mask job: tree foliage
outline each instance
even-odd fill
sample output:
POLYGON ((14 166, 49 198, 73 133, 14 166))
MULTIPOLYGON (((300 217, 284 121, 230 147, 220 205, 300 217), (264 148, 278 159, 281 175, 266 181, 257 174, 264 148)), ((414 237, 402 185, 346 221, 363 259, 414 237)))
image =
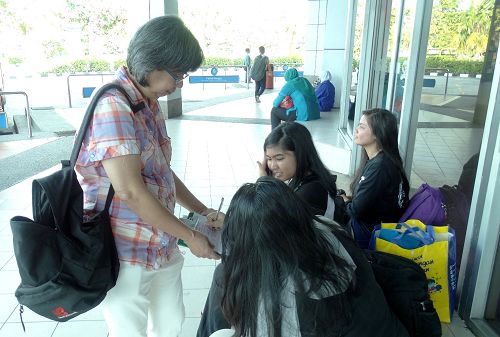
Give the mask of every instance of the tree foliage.
POLYGON ((472 57, 478 59, 485 53, 490 25, 493 12, 493 0, 482 0, 477 4, 472 4, 468 9, 460 9, 460 0, 440 0, 433 8, 432 18, 429 37, 429 48, 437 49, 461 56, 472 57))
POLYGON ((81 30, 81 34, 80 38, 84 48, 85 55, 95 56, 105 54, 112 55, 117 54, 120 49, 119 40, 125 36, 125 26, 127 19, 120 7, 115 6, 114 4, 107 1, 87 0, 66 0, 68 11, 60 15, 71 23, 78 25, 81 30))

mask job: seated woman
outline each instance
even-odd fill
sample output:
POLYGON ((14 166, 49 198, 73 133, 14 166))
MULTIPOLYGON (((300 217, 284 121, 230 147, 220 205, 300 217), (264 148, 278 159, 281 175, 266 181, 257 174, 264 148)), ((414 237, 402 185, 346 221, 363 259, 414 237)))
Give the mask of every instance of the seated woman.
POLYGON ((346 210, 350 218, 355 237, 362 248, 367 247, 370 236, 374 226, 383 222, 398 222, 408 205, 409 185, 403 166, 398 147, 398 129, 396 117, 386 109, 372 109, 364 111, 358 125, 355 130, 354 142, 363 147, 360 165, 351 184, 352 197, 342 196, 346 202, 346 210))
POLYGON ((260 177, 256 183, 242 185, 233 198, 224 221, 223 242, 223 263, 218 266, 210 292, 219 295, 218 299, 212 298, 212 307, 205 308, 198 334, 205 337, 218 330, 231 327, 233 331, 226 331, 226 336, 250 337, 263 336, 338 336, 405 337, 409 334, 390 309, 367 261, 363 252, 341 227, 325 218, 316 218, 297 195, 282 182, 271 177, 260 177), (213 323, 209 326, 205 324, 208 320, 213 323), (210 316, 219 316, 218 321, 210 316))
MULTIPOLYGON (((264 153, 265 157, 262 163, 257 161, 259 168, 260 176, 271 175, 280 180, 287 182, 288 186, 302 198, 312 209, 315 214, 324 215, 327 210, 328 202, 328 197, 335 199, 337 194, 336 181, 336 176, 330 173, 321 160, 314 145, 311 135, 307 128, 299 123, 291 122, 286 122, 281 124, 270 133, 265 140, 264 145, 264 153)), ((334 214, 328 214, 327 216, 332 219, 334 214)))
POLYGON ((313 88, 311 84, 307 79, 298 76, 298 72, 296 68, 289 68, 285 73, 284 77, 287 83, 282 88, 273 103, 273 107, 271 111, 271 123, 273 129, 279 125, 283 121, 292 121, 296 120, 301 121, 320 119, 320 114, 318 102, 313 88), (293 102, 293 106, 287 109, 280 107, 280 104, 286 96, 290 96, 293 102))
POLYGON ((320 111, 330 111, 333 107, 335 100, 335 88, 331 81, 331 74, 328 70, 323 73, 321 78, 321 82, 315 90, 315 93, 318 100, 320 111))

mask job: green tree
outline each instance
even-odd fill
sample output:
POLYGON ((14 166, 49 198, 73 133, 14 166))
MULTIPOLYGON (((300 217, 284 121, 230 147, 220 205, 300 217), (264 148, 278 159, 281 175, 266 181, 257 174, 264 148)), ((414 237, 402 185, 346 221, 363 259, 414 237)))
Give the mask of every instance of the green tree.
POLYGON ((493 0, 484 0, 477 5, 472 5, 468 11, 464 13, 463 18, 459 23, 458 28, 458 42, 459 50, 463 55, 479 58, 485 53, 488 40, 488 36, 491 23, 491 19, 493 14, 494 6, 493 0))
POLYGON ((44 53, 47 58, 52 58, 63 55, 65 51, 63 44, 59 41, 48 40, 43 42, 42 45, 44 49, 44 53))
POLYGON ((428 43, 429 47, 444 50, 455 50, 458 43, 458 24, 461 19, 462 14, 459 10, 459 0, 440 0, 433 8, 429 37, 429 41, 428 43))
POLYGON ((446 51, 452 51, 460 56, 480 58, 485 52, 488 39, 488 35, 493 12, 494 0, 483 0, 478 4, 473 3, 470 7, 464 10, 459 8, 460 0, 440 0, 433 8, 429 39, 429 47, 446 51))
POLYGON ((68 9, 67 13, 61 13, 62 17, 70 22, 79 26, 81 30, 81 40, 85 55, 90 56, 96 56, 104 54, 113 55, 117 54, 120 49, 120 41, 125 35, 125 25, 127 20, 124 16, 123 10, 109 4, 105 1, 89 0, 67 0, 66 2, 68 9))

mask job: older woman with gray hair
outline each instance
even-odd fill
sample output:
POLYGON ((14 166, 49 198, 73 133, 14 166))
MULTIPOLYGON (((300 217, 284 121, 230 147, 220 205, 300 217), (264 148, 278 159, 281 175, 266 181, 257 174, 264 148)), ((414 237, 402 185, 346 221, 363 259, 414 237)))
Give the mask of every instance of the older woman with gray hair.
POLYGON ((177 246, 178 239, 182 239, 195 256, 215 259, 219 258, 205 236, 183 224, 173 213, 177 201, 185 208, 213 219, 214 210, 206 206, 192 194, 171 169, 170 162, 172 154, 171 139, 168 135, 165 122, 157 99, 182 87, 188 72, 196 70, 203 62, 203 53, 197 40, 179 18, 174 16, 161 16, 153 19, 143 25, 135 34, 128 47, 127 66, 120 68, 114 81, 125 89, 135 106, 143 106, 139 111, 133 112, 125 96, 116 89, 112 89, 99 99, 93 118, 84 139, 75 168, 84 192, 84 206, 87 216, 103 209, 110 184, 114 187, 115 193, 109 212, 120 264, 120 270, 116 286, 110 290, 102 303, 103 314, 107 324, 110 337, 125 336, 179 336, 184 318, 183 295, 181 277, 183 257, 177 246))

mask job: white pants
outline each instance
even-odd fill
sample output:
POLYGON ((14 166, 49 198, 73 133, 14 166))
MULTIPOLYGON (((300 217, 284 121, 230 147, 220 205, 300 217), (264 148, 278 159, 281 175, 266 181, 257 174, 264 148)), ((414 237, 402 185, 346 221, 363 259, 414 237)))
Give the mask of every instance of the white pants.
POLYGON ((184 257, 178 252, 171 255, 169 260, 164 262, 158 270, 148 270, 141 266, 121 263, 119 276, 115 287, 110 290, 102 304, 103 314, 108 327, 109 337, 157 337, 176 337, 180 334, 185 314, 183 302, 183 295, 181 273, 184 257))

